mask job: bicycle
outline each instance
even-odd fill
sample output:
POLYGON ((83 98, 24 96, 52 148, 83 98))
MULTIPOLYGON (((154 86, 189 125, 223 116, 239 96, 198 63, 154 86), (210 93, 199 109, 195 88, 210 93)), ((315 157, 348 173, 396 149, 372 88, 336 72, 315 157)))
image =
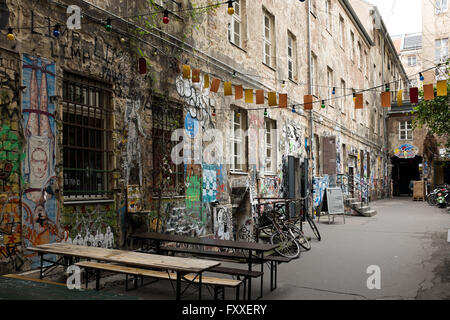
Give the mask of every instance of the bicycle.
POLYGON ((280 212, 275 207, 270 210, 264 210, 263 215, 267 219, 265 225, 260 226, 260 231, 264 232, 268 235, 270 235, 270 243, 279 245, 275 250, 279 255, 290 258, 297 258, 300 254, 300 242, 295 238, 299 237, 293 232, 292 228, 288 228, 285 219, 285 215, 281 212, 280 212))
MULTIPOLYGON (((310 215, 308 210, 304 209, 302 214, 303 220, 303 221, 307 221, 314 234, 318 240, 319 241, 321 241, 321 236, 319 231, 314 221, 310 215)), ((312 195, 311 193, 307 193, 309 194, 303 199, 306 199, 308 205, 307 207, 312 209, 313 214, 315 214, 315 210, 313 206, 312 195)))

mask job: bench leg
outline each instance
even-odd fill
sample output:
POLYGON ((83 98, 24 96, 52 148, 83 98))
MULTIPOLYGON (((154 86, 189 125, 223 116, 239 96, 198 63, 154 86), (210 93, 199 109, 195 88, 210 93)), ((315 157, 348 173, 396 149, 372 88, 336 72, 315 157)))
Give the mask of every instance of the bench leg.
POLYGON ((274 265, 273 261, 270 261, 270 288, 272 292, 274 290, 273 279, 274 273, 273 275, 274 271, 274 265))
POLYGON ((240 285, 238 285, 236 289, 236 300, 239 300, 240 296, 240 285))
POLYGON ((199 276, 199 300, 202 300, 202 273, 200 273, 199 276))
POLYGON ((134 289, 137 289, 138 277, 136 274, 134 277, 134 289))
POLYGON ((125 289, 127 292, 128 290, 128 274, 126 274, 125 289))
POLYGON ((96 290, 99 290, 100 286, 100 270, 96 270, 96 290))
POLYGON ((177 272, 176 287, 176 300, 178 300, 179 301, 181 297, 180 293, 181 289, 181 276, 180 272, 177 272))

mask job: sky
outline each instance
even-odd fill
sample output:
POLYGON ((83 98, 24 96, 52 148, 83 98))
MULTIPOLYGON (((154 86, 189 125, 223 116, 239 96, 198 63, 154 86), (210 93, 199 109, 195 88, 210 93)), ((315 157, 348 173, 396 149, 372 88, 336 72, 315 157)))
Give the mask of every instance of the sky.
MULTIPOLYGON (((422 13, 421 6, 422 0, 366 0, 371 3, 377 6, 390 35, 397 35, 409 33, 417 33, 422 31, 422 13)), ((433 0, 423 0, 424 1, 435 1, 433 0)))

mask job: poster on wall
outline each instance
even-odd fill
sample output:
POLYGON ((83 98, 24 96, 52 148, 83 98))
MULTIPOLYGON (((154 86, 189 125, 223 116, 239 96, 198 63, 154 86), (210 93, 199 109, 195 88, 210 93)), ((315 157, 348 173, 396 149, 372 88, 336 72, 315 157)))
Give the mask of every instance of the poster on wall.
POLYGON ((138 212, 142 210, 142 196, 141 187, 138 185, 128 185, 127 188, 127 194, 128 212, 130 213, 134 213, 138 212))
MULTIPOLYGON (((25 140, 25 157, 22 163, 22 177, 25 184, 22 199, 22 204, 25 210, 22 210, 22 219, 23 235, 26 246, 34 246, 54 242, 59 238, 58 227, 57 203, 53 187, 55 179, 55 144, 57 133, 55 122, 55 106, 50 97, 55 96, 55 63, 44 59, 23 54, 22 85, 24 89, 22 93, 23 128, 25 140)), ((38 257, 33 257, 32 266, 37 266, 39 262, 38 257)))

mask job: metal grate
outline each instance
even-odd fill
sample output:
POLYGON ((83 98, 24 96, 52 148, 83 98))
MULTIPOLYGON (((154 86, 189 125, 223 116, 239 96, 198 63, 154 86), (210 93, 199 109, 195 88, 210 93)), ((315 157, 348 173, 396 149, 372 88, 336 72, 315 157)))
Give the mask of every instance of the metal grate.
POLYGON ((64 178, 64 196, 80 198, 102 198, 110 194, 109 187, 110 174, 112 171, 110 166, 111 146, 111 113, 112 109, 111 96, 111 89, 107 84, 65 72, 63 84, 63 156, 64 178))
POLYGON ((179 195, 184 193, 184 164, 177 165, 172 162, 171 157, 172 149, 180 142, 171 141, 172 132, 177 129, 184 128, 183 115, 183 110, 181 106, 173 104, 169 105, 158 99, 154 103, 152 108, 153 120, 152 137, 153 135, 153 184, 155 192, 158 187, 163 187, 162 193, 166 195, 179 195))

